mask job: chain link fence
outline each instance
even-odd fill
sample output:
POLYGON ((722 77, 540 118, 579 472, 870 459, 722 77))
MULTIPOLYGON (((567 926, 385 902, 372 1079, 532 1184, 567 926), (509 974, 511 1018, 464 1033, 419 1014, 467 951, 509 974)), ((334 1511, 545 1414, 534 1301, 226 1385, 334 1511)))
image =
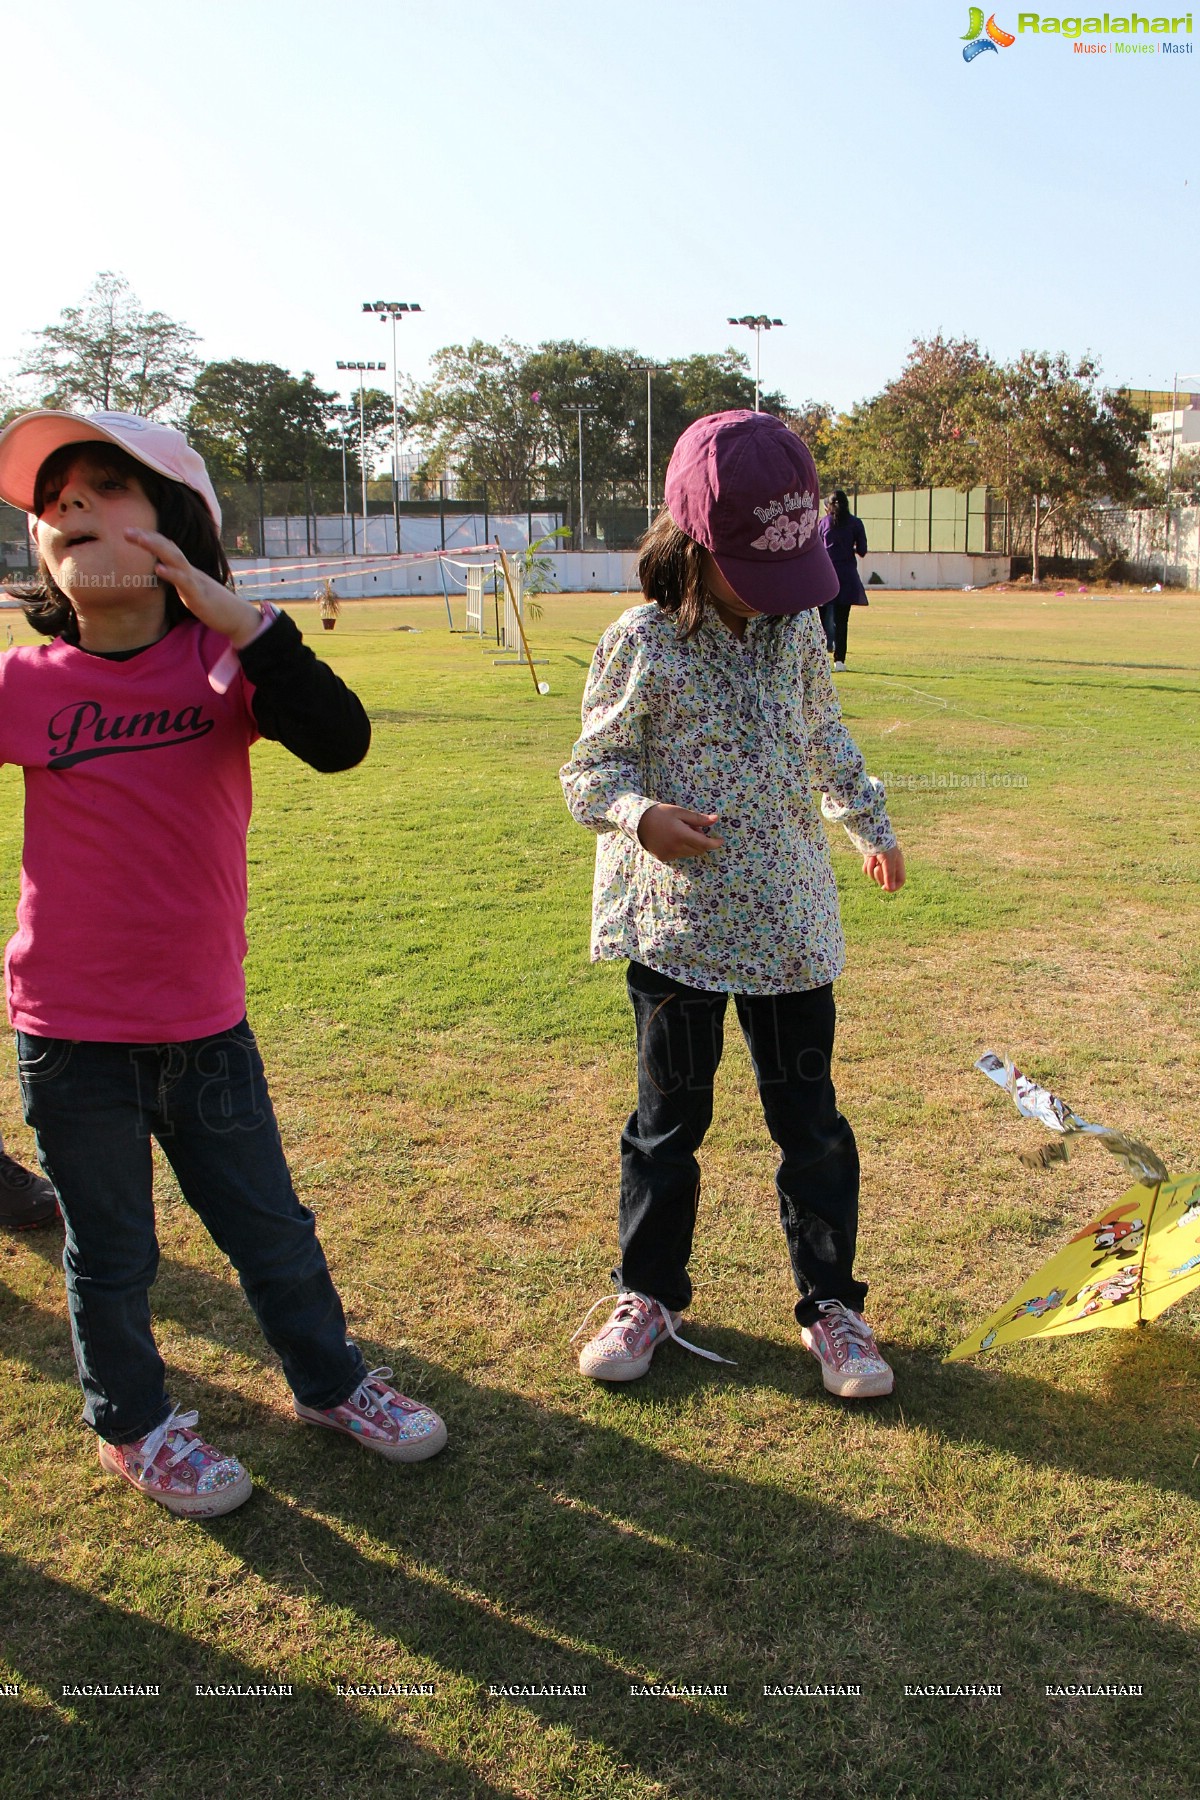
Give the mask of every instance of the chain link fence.
MULTIPOLYGON (((366 520, 362 514, 361 487, 299 482, 218 483, 225 549, 232 558, 284 558, 378 554, 479 545, 501 534, 507 549, 535 541, 567 526, 569 535, 557 539, 553 547, 615 552, 635 548, 648 523, 644 491, 610 484, 607 494, 587 496, 587 526, 581 539, 577 529, 578 496, 528 498, 518 507, 496 505, 488 494, 448 497, 444 485, 434 497, 405 501, 394 498, 390 479, 368 483, 366 520)), ((1040 558, 1048 575, 1104 577, 1200 587, 1200 509, 1176 506, 1169 509, 1096 508, 1066 526, 1051 521, 1040 534, 1040 558)), ((1015 576, 1027 571, 1031 552, 1029 514, 1011 512, 1003 496, 981 487, 965 492, 944 488, 847 491, 851 509, 863 522, 871 551, 952 552, 1012 556, 1015 576)), ((0 502, 0 577, 19 581, 34 574, 36 563, 24 512, 0 502)))

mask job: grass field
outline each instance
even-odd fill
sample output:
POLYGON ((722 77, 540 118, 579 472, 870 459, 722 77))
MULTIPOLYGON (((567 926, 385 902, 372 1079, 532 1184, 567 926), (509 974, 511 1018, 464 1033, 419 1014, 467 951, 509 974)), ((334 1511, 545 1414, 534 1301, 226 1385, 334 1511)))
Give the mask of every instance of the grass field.
MULTIPOLYGON (((54 1233, 0 1240, 2 1611, 0 1794, 577 1797, 581 1800, 757 1800, 763 1796, 1182 1796, 1193 1792, 1200 1675, 1200 1307, 1188 1302, 1142 1333, 1106 1332, 945 1368, 941 1357, 1065 1236, 1126 1185, 1112 1159, 1085 1146, 1067 1168, 1032 1174, 1017 1158, 1039 1136, 970 1065, 985 1047, 1012 1054, 1086 1114, 1142 1137, 1180 1174, 1200 1164, 1200 612, 1194 599, 892 594, 854 615, 842 705, 872 769, 889 776, 910 883, 892 898, 867 885, 844 837, 833 844, 850 954, 840 991, 838 1090, 864 1157, 860 1270, 873 1283, 869 1310, 898 1374, 894 1398, 853 1408, 828 1399, 796 1332, 767 1144, 743 1046, 730 1039, 705 1164, 691 1331, 738 1366, 720 1370, 669 1347, 629 1392, 583 1384, 566 1341, 614 1260, 616 1139, 632 1095, 631 1026, 620 967, 586 962, 593 841, 568 818, 558 786, 594 641, 624 597, 550 598, 533 634, 550 697, 417 601, 353 607, 317 646, 361 692, 376 723, 371 757, 349 776, 321 777, 261 744, 251 840, 250 1001, 300 1192, 313 1207, 363 1352, 444 1412, 452 1442, 436 1462, 399 1470, 302 1428, 229 1270, 163 1177, 156 1319, 174 1393, 255 1475, 253 1502, 211 1526, 179 1523, 102 1474, 79 1414, 54 1233), (158 1683, 159 1697, 64 1697, 63 1684, 158 1683), (345 1697, 336 1684, 434 1684, 432 1695, 345 1697), (291 1697, 196 1696, 211 1684, 292 1684, 291 1697), (852 1685, 854 1697, 764 1697, 764 1685, 852 1685), (906 1694, 907 1687, 1002 1683, 989 1699, 906 1694), (1136 1697, 1047 1696, 1066 1683, 1142 1687, 1136 1697), (652 1681, 727 1689, 686 1697, 630 1696, 652 1681), (488 1690, 517 1685, 586 1687, 586 1694, 521 1697, 488 1690)), ((0 771, 4 906, 11 915, 20 836, 19 775, 0 771)), ((18 1154, 31 1151, 6 1050, 0 1122, 18 1154)))

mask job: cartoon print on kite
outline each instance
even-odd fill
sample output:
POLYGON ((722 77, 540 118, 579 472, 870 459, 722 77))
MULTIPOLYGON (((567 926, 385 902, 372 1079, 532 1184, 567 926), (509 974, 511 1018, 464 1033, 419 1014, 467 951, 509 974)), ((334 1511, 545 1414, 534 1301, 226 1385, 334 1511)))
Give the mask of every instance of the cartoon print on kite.
POLYGON ((1140 1270, 1134 1267, 1126 1267, 1101 1280, 1084 1284, 1068 1303, 1073 1305, 1077 1300, 1086 1300, 1079 1312, 1071 1316, 1076 1319, 1092 1316, 1106 1304, 1114 1306, 1127 1302, 1137 1290, 1140 1280, 1140 1270))
POLYGON ((1192 1202, 1184 1211, 1176 1222, 1174 1228, 1181 1229, 1195 1222, 1200 1220, 1200 1198, 1192 1202))
MULTIPOLYGON (((1041 1318, 1051 1311, 1061 1307, 1067 1295, 1067 1288, 1054 1288, 1045 1296, 1033 1297, 1020 1304, 1012 1314, 1010 1322, 1023 1317, 1041 1318)), ((984 1343, 981 1348, 988 1347, 984 1343)))
POLYGON ((1145 1228, 1144 1220, 1137 1218, 1130 1221, 1117 1221, 1102 1225, 1093 1234, 1093 1248, 1100 1253, 1092 1263, 1093 1268, 1100 1267, 1104 1261, 1110 1259, 1123 1260, 1136 1255, 1140 1250, 1145 1228))
POLYGON ((1099 1254, 1091 1267, 1097 1268, 1107 1259, 1126 1259, 1140 1252, 1146 1224, 1142 1217, 1127 1218, 1123 1216, 1130 1209, 1120 1204, 1091 1222, 1069 1240, 1072 1243, 1080 1243, 1091 1237, 1093 1249, 1099 1254))

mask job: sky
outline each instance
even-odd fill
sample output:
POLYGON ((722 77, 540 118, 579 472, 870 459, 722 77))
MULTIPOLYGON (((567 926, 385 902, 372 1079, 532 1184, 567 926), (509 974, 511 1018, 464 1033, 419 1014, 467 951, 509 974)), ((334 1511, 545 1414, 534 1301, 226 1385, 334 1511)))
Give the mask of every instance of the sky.
MULTIPOLYGON (((846 408, 897 375, 915 335, 969 336, 1002 359, 1026 348, 1097 354, 1109 383, 1168 388, 1176 371, 1200 372, 1199 7, 1189 55, 1078 54, 1062 36, 1022 33, 1013 45, 963 63, 967 0, 721 3, 711 0, 432 0, 210 1, 62 0, 42 11, 3 0, 4 126, 11 157, 9 231, 0 292, 0 379, 12 380, 36 330, 79 301, 100 269, 123 273, 141 300, 197 330, 204 358, 270 360, 338 387, 337 359, 391 359, 391 328, 360 312, 368 298, 421 302, 397 334, 402 374, 419 378, 436 347, 469 340, 576 338, 663 359, 753 342, 727 315, 765 312, 786 322, 762 339, 763 385, 846 408)), ((1018 14, 1006 4, 994 16, 1015 34, 1018 14)))

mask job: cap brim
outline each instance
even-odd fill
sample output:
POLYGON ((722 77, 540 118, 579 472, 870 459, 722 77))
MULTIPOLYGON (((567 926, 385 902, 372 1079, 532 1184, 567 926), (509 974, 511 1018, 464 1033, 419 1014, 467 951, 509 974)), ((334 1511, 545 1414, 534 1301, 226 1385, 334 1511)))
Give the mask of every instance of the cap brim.
POLYGON ((817 539, 797 555, 768 561, 733 557, 724 553, 710 552, 720 572, 744 605, 768 615, 791 615, 819 607, 835 598, 840 588, 840 579, 823 544, 817 539))
POLYGON ((86 419, 53 411, 43 410, 22 415, 0 434, 0 498, 26 512, 33 511, 37 472, 47 457, 68 444, 90 441, 109 442, 124 450, 128 448, 117 435, 94 425, 86 419))

